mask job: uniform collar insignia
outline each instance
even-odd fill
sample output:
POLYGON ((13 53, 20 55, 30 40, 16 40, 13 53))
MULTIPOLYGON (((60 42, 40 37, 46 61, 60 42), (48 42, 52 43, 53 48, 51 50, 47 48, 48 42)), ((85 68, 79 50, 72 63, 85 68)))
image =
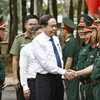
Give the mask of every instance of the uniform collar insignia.
POLYGON ((67 42, 71 39, 69 38, 68 38, 64 41, 67 42))
POLYGON ((97 44, 95 42, 92 46, 92 50, 93 49, 97 47, 97 44))
POLYGON ((100 48, 100 43, 97 43, 97 47, 100 48))

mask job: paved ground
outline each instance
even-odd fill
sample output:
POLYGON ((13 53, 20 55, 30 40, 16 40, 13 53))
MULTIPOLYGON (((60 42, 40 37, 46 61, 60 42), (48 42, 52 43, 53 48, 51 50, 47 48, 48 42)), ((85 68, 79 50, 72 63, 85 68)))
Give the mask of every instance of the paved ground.
MULTIPOLYGON (((16 94, 15 90, 13 86, 13 79, 10 75, 10 77, 6 77, 6 81, 5 79, 7 85, 9 86, 4 90, 3 89, 3 93, 2 100, 16 100, 16 94)), ((68 100, 66 98, 66 93, 64 96, 64 100, 68 100)), ((80 98, 80 100, 81 100, 81 99, 80 98)))
MULTIPOLYGON (((10 86, 11 87, 7 87, 2 93, 3 95, 2 96, 2 100, 16 100, 16 95, 14 87, 10 86)), ((65 95, 64 100, 67 100, 65 95)))
POLYGON ((2 100, 16 100, 15 88, 14 90, 14 88, 10 86, 11 87, 7 87, 4 91, 3 89, 2 96, 2 100))

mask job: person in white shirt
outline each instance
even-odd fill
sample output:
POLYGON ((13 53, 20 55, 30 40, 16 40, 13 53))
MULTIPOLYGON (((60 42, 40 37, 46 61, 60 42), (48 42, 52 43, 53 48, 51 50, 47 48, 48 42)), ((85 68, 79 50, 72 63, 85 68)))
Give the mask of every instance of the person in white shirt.
MULTIPOLYGON (((36 67, 33 66, 35 66, 34 63, 35 59, 34 55, 33 55, 31 50, 32 44, 30 43, 28 44, 24 47, 22 49, 20 53, 20 74, 21 84, 23 88, 24 96, 26 100, 35 100, 36 96, 35 95, 35 82, 36 72, 35 74, 36 67)), ((35 25, 32 30, 33 36, 34 39, 42 30, 40 25, 35 25)))
POLYGON ((62 52, 60 44, 58 39, 55 35, 57 30, 57 24, 55 19, 54 16, 53 16, 49 14, 45 14, 47 15, 43 15, 40 19, 40 25, 42 26, 43 32, 36 37, 32 42, 32 54, 34 55, 35 59, 35 64, 34 64, 37 70, 36 71, 36 100, 63 100, 64 90, 61 76, 64 75, 65 78, 70 79, 74 78, 75 74, 74 72, 68 72, 67 70, 63 69, 62 52))

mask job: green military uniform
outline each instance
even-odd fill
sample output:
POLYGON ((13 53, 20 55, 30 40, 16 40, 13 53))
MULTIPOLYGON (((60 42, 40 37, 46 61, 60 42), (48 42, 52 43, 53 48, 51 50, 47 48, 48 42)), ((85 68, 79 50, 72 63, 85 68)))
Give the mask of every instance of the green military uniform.
MULTIPOLYGON (((73 35, 72 35, 68 37, 69 41, 65 42, 65 46, 63 48, 62 53, 63 51, 63 56, 64 66, 65 66, 67 59, 67 57, 72 57, 73 60, 72 63, 71 69, 76 70, 77 58, 79 49, 78 48, 78 43, 76 39, 75 39, 73 35)), ((71 80, 66 80, 66 90, 67 100, 79 100, 79 81, 76 79, 78 78, 71 80)))
MULTIPOLYGON (((91 45, 89 44, 84 46, 81 50, 79 54, 79 60, 77 66, 79 71, 80 70, 81 70, 93 64, 94 64, 95 58, 97 54, 98 48, 97 48, 95 43, 91 45)), ((81 89, 80 87, 81 90, 82 100, 94 100, 93 95, 93 89, 91 83, 91 79, 90 75, 87 76, 79 77, 79 81, 80 80, 82 84, 81 85, 81 89)))
MULTIPOLYGON (((77 61, 78 59, 77 60, 78 56, 79 48, 77 39, 75 38, 74 37, 71 32, 70 34, 65 41, 65 42, 64 46, 62 50, 63 55, 64 67, 66 64, 67 58, 70 57, 72 58, 72 64, 70 68, 71 69, 76 70, 77 61)), ((79 81, 77 79, 76 77, 76 79, 68 80, 65 81, 66 86, 66 90, 67 100, 79 100, 79 81)), ((63 27, 65 28, 68 32, 69 28, 67 29, 67 25, 69 27, 74 29, 74 23, 68 19, 65 19, 63 22, 66 26, 63 27)))
MULTIPOLYGON (((2 48, 0 43, 0 99, 1 100, 2 100, 2 87, 5 80, 5 72, 4 65, 3 58, 1 54, 1 48, 2 48)), ((0 12, 0 30, 5 30, 5 26, 3 20, 3 15, 1 11, 0 12)), ((2 41, 0 37, 0 42, 2 41)))
POLYGON ((91 77, 91 78, 93 81, 93 87, 94 85, 93 92, 94 100, 100 100, 100 44, 98 45, 99 51, 97 52, 97 56, 95 60, 95 61, 92 72, 91 77))
MULTIPOLYGON (((3 56, 2 58, 1 53, 0 54, 0 100, 1 100, 2 94, 2 86, 5 80, 5 72, 4 67, 3 56)), ((1 49, 0 47, 0 53, 1 52, 1 49)))
MULTIPOLYGON (((16 37, 11 48, 10 53, 11 54, 15 56, 20 56, 20 52, 21 48, 32 41, 33 40, 29 37, 27 32, 24 32, 26 33, 16 36, 16 37)), ((17 100, 24 100, 23 91, 21 86, 20 88, 17 92, 17 100), (21 97, 21 98, 20 99, 20 97, 21 97)), ((18 79, 19 77, 19 69, 18 71, 18 79)))

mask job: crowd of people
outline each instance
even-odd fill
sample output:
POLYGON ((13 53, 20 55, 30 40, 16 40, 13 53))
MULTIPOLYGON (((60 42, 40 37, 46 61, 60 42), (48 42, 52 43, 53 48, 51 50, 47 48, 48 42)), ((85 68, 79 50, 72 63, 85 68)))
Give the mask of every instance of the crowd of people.
MULTIPOLYGON (((72 20, 68 18, 63 18, 61 29, 61 34, 64 39, 64 44, 61 48, 60 42, 57 36, 56 37, 57 28, 57 24, 56 20, 54 16, 49 14, 48 14, 41 16, 40 20, 36 15, 30 15, 26 16, 25 25, 26 32, 22 34, 16 36, 12 45, 10 52, 13 56, 12 61, 12 67, 14 82, 14 86, 16 90, 16 99, 19 100, 64 100, 64 92, 66 92, 67 100, 80 100, 79 95, 79 91, 81 92, 81 96, 82 100, 99 100, 100 96, 99 94, 100 92, 100 37, 100 16, 95 14, 94 19, 93 19, 87 15, 83 14, 81 14, 78 18, 78 25, 76 26, 72 20), (77 27, 77 33, 77 34, 79 38, 80 42, 78 42, 78 39, 74 37, 73 32, 77 27)), ((3 63, 3 59, 1 55, 0 53, 0 56, 0 90, 0 99, 2 95, 2 88, 3 90, 6 86, 5 81, 4 83, 5 77, 3 63)), ((1 20, 0 27, 0 41, 2 41, 4 37, 5 27, 4 28, 4 24, 1 20)))

